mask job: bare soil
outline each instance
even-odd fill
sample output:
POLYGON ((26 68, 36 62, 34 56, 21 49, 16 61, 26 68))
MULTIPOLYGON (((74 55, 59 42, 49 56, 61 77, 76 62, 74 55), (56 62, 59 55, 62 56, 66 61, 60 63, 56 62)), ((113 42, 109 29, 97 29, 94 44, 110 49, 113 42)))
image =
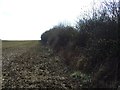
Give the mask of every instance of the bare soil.
MULTIPOLYGON (((61 58, 55 54, 52 50, 47 47, 40 45, 40 43, 36 41, 37 42, 33 42, 25 44, 17 44, 9 47, 9 45, 8 44, 5 48, 3 45, 2 62, 2 74, 3 76, 2 83, 3 81, 2 86, 4 88, 35 88, 37 89, 42 88, 52 89, 50 88, 59 89, 67 90, 74 89, 79 89, 80 87, 80 81, 79 79, 75 80, 74 78, 70 77, 71 73, 70 69, 62 62, 61 58)), ((5 45, 4 41, 3 44, 4 45, 5 45)))

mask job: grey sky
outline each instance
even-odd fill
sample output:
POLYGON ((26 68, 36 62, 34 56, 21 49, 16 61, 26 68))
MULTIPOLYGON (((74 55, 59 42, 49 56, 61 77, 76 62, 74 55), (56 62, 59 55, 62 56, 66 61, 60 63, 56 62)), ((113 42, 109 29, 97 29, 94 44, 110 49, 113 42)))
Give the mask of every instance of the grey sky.
POLYGON ((82 15, 83 11, 85 11, 89 9, 91 9, 92 3, 93 0, 0 0, 0 39, 9 40, 29 40, 40 39, 40 35, 47 30, 51 28, 61 22, 67 23, 70 24, 74 24, 78 16, 82 15))

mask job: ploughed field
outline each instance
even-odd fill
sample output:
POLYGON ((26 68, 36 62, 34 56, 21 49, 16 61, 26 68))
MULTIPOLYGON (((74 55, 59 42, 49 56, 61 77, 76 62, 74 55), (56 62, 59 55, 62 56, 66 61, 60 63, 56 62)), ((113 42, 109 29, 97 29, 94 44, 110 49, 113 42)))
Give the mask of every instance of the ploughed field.
POLYGON ((64 89, 75 89, 80 88, 80 84, 81 85, 79 80, 72 77, 71 76, 71 72, 68 67, 64 64, 61 58, 54 53, 51 49, 40 44, 40 41, 2 41, 2 88, 49 88, 55 88, 55 89, 59 88, 64 89))

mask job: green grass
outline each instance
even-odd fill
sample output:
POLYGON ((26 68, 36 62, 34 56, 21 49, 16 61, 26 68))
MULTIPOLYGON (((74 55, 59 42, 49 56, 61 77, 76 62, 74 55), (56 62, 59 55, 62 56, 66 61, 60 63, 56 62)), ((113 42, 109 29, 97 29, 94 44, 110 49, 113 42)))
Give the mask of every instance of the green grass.
POLYGON ((9 48, 16 47, 28 47, 38 44, 40 42, 37 40, 33 40, 27 41, 29 40, 23 41, 7 41, 3 40, 2 43, 2 48, 7 48, 11 47, 9 48))

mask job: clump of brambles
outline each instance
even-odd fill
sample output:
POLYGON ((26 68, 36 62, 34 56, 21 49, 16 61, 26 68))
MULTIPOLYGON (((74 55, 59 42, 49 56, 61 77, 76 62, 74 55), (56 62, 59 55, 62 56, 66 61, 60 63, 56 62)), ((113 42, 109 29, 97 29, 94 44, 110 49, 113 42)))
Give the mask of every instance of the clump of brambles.
POLYGON ((79 20, 76 25, 76 27, 61 25, 63 24, 56 26, 42 34, 41 39, 42 43, 49 46, 62 57, 64 58, 64 62, 72 68, 76 70, 78 70, 84 73, 92 75, 91 76, 91 82, 89 83, 89 87, 96 87, 101 88, 99 87, 112 88, 117 88, 120 84, 120 67, 119 69, 120 63, 120 56, 119 58, 120 50, 120 32, 119 28, 120 20, 120 12, 119 14, 120 8, 116 5, 119 3, 114 1, 109 3, 109 2, 104 5, 102 10, 98 12, 94 12, 92 17, 88 18, 80 19, 79 20))

